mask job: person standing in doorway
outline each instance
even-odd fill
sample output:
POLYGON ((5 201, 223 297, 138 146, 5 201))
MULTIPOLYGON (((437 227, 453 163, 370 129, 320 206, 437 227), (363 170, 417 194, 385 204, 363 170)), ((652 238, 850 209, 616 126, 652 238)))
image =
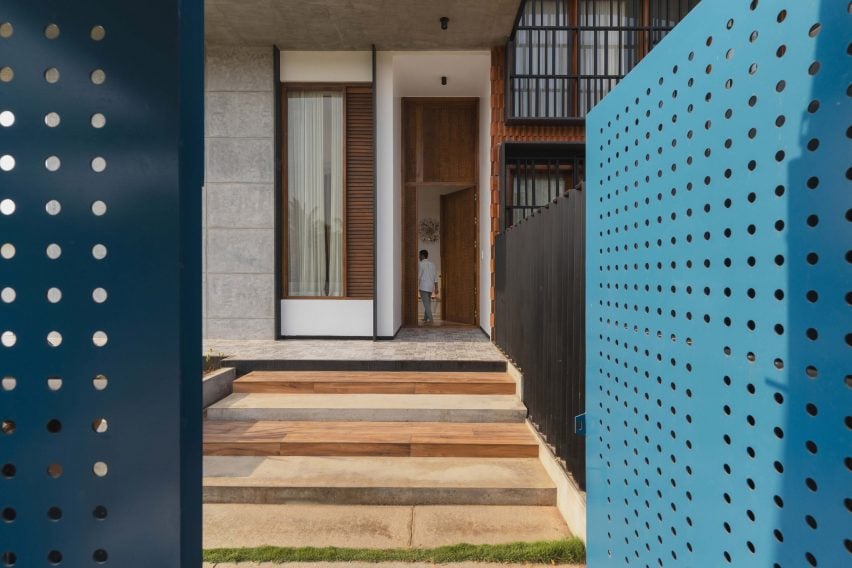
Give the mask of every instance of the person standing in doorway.
POLYGON ((419 276, 418 280, 420 297, 424 307, 424 322, 433 322, 432 307, 431 301, 433 293, 437 293, 437 272, 435 264, 428 260, 428 251, 424 249, 419 252, 420 263, 419 264, 419 276))

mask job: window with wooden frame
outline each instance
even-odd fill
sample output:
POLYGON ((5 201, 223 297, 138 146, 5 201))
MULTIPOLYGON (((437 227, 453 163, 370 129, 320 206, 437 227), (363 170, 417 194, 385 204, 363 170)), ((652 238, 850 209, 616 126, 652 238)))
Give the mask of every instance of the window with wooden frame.
POLYGON ((523 0, 506 52, 506 115, 507 121, 582 121, 588 113, 700 0, 523 0))
POLYGON ((372 298, 374 253, 374 126, 372 89, 370 85, 326 84, 283 84, 282 89, 282 190, 283 251, 282 266, 282 298, 372 298))
POLYGON ((584 177, 584 144, 568 143, 504 143, 502 149, 502 185, 503 227, 507 228, 522 221, 550 203, 556 198, 579 186, 584 177))

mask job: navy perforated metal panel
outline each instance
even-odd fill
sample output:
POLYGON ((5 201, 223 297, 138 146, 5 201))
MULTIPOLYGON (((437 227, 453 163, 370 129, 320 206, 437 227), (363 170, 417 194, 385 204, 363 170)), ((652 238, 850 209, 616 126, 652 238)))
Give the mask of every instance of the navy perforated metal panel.
POLYGON ((847 1, 732 0, 702 3, 593 111, 588 120, 587 362, 588 556, 590 566, 811 566, 838 567, 852 564, 852 497, 850 343, 852 185, 850 130, 850 9, 847 1))
POLYGON ((24 567, 109 565, 134 568, 200 565, 200 195, 203 145, 202 50, 201 2, 113 2, 101 0, 17 2, 0 1, 0 382, 0 565, 24 567))

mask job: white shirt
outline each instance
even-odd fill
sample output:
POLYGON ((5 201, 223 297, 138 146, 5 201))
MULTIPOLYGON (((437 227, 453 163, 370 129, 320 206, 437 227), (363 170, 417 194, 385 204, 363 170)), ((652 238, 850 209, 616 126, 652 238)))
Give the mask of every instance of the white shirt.
POLYGON ((435 265, 427 259, 425 259, 420 261, 419 268, 419 291, 433 292, 435 290, 435 286, 437 282, 437 271, 435 265))

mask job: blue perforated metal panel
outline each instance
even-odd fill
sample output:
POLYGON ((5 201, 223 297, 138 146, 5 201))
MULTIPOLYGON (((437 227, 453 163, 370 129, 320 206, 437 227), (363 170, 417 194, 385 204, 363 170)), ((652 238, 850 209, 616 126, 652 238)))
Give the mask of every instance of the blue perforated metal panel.
POLYGON ((111 566, 142 568, 200 565, 200 191, 202 167, 202 43, 200 3, 163 0, 136 2, 42 0, 22 2, 0 0, 0 401, 0 566, 111 566))
POLYGON ((587 282, 588 544, 589 566, 694 566, 698 567, 847 566, 852 562, 852 518, 850 336, 850 253, 852 122, 849 33, 852 22, 847 1, 730 0, 702 2, 588 117, 588 278, 587 282))

